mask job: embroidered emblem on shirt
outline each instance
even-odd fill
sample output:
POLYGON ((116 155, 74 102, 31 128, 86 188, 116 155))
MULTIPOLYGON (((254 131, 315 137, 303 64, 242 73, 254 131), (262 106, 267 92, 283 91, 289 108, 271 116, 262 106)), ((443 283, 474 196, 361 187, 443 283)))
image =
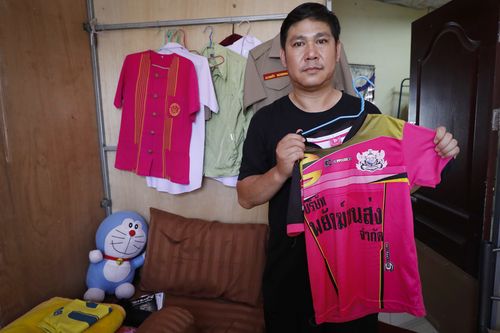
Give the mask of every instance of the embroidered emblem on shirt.
POLYGON ((179 115, 181 109, 180 105, 176 103, 172 103, 169 108, 169 112, 172 117, 179 115))
POLYGON ((357 158, 359 162, 356 164, 356 168, 361 171, 367 171, 372 172, 384 169, 387 165, 387 161, 384 160, 385 154, 385 150, 377 150, 367 149, 369 150, 362 153, 357 153, 357 158))
POLYGON ((263 79, 266 81, 267 80, 269 80, 286 76, 288 76, 288 71, 286 70, 284 70, 282 71, 270 73, 267 73, 263 75, 263 79))

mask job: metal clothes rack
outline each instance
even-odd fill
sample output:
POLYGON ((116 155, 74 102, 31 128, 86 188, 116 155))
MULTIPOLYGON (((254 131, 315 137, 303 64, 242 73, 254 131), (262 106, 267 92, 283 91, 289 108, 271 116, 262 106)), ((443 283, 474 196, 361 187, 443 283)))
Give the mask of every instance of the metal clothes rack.
MULTIPOLYGON (((496 270, 500 268, 500 195, 496 192, 494 200, 493 222, 492 225, 491 235, 489 240, 483 240, 481 244, 479 280, 479 293, 478 332, 483 333, 488 333, 492 326, 500 324, 492 322, 496 315, 494 304, 495 302, 500 310, 500 295, 495 295, 495 290, 500 290, 500 281, 495 278, 496 270)), ((497 155, 497 173, 495 188, 500 189, 500 154, 497 155)), ((500 124, 500 119, 495 120, 500 124)))
POLYGON ((406 81, 410 81, 410 78, 405 78, 401 81, 399 93, 399 97, 397 113, 397 117, 399 120, 400 116, 401 107, 403 88, 406 87, 410 87, 409 83, 407 84, 405 84, 406 81))
POLYGON ((94 28, 96 32, 101 31, 121 30, 130 29, 157 28, 161 27, 178 26, 208 25, 215 24, 226 24, 224 23, 232 24, 247 21, 251 22, 262 21, 283 20, 286 16, 286 14, 271 14, 267 15, 241 16, 210 18, 196 19, 174 20, 160 21, 130 23, 108 24, 95 24, 94 28))
MULTIPOLYGON (((241 16, 210 18, 196 19, 174 20, 144 22, 132 23, 106 24, 97 24, 97 18, 95 17, 94 4, 94 0, 87 0, 87 10, 88 22, 83 23, 83 28, 88 32, 90 37, 91 57, 93 76, 93 84, 95 96, 95 104, 97 116, 97 121, 99 141, 99 151, 101 163, 101 174, 103 179, 104 197, 101 201, 101 205, 105 210, 107 216, 112 213, 111 207, 112 203, 111 198, 111 189, 109 181, 109 176, 108 165, 106 155, 107 152, 116 150, 116 146, 107 146, 105 140, 104 119, 103 115, 102 98, 100 80, 100 74, 97 49, 97 32, 133 29, 158 28, 162 27, 177 26, 207 25, 216 24, 232 24, 244 21, 252 22, 263 21, 273 21, 285 19, 287 14, 280 14, 241 16)), ((330 11, 332 8, 332 0, 326 0, 325 5, 330 11)))

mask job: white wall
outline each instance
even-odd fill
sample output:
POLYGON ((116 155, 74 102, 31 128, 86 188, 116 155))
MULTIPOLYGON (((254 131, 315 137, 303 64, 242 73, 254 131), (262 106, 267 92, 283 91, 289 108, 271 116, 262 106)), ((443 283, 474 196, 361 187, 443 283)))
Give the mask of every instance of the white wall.
MULTIPOLYGON (((410 66, 411 23, 428 12, 424 10, 418 10, 379 2, 371 0, 333 0, 333 10, 339 18, 341 26, 341 33, 340 38, 344 45, 349 63, 375 65, 376 82, 375 97, 375 103, 383 113, 395 116, 397 112, 398 100, 401 80, 409 76, 410 66)), ((403 102, 407 105, 409 88, 404 88, 403 102)))

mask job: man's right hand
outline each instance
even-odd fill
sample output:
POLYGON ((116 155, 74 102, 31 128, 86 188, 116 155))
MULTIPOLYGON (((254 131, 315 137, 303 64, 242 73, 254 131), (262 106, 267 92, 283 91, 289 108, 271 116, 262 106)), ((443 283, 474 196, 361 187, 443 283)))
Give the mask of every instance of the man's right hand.
POLYGON ((305 143, 305 139, 301 136, 297 134, 288 134, 279 141, 276 148, 276 156, 277 164, 263 174, 249 176, 237 182, 237 186, 238 200, 241 206, 248 209, 267 202, 280 190, 283 185, 292 174, 294 162, 304 157, 305 143))
POLYGON ((277 162, 276 167, 279 174, 285 180, 291 177, 294 164, 296 161, 301 159, 304 157, 305 143, 305 139, 301 135, 292 133, 288 134, 279 141, 277 145, 276 152, 276 158, 277 162))

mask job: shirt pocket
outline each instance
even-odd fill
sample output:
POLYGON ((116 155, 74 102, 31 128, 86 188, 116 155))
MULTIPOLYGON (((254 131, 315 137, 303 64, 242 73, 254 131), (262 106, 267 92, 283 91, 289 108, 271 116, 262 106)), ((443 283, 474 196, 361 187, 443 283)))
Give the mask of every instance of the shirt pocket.
POLYGON ((286 76, 273 78, 271 79, 264 79, 264 84, 267 89, 275 90, 276 91, 280 91, 287 88, 290 84, 290 80, 287 74, 286 76))
MULTIPOLYGON (((266 89, 270 89, 276 91, 280 91, 290 86, 290 81, 287 70, 281 66, 281 62, 279 66, 265 66, 263 73, 263 77, 261 78, 266 89)), ((272 62, 270 63, 275 65, 277 64, 272 62)))
POLYGON ((185 97, 173 96, 168 96, 165 102, 166 106, 165 107, 165 116, 169 118, 187 118, 188 114, 188 103, 185 97))

